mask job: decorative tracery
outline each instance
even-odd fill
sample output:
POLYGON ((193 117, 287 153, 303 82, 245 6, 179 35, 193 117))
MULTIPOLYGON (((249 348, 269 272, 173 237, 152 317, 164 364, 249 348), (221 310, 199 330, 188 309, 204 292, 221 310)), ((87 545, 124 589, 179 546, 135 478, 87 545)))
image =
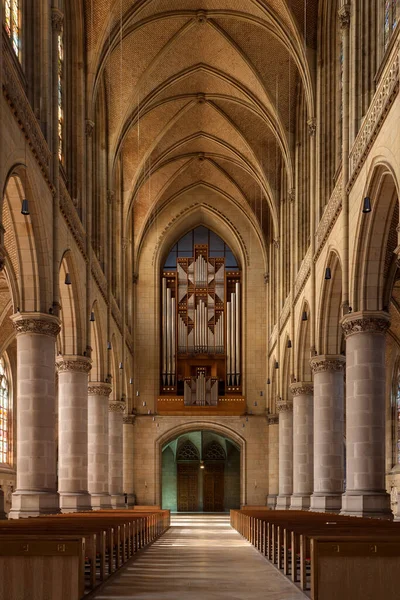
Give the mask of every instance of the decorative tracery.
POLYGON ((3 356, 0 359, 0 463, 9 463, 9 449, 10 451, 9 442, 10 413, 9 398, 9 384, 5 362, 3 356))
POLYGON ((226 458, 225 451, 219 443, 214 440, 207 447, 204 454, 204 460, 212 461, 217 460, 224 461, 226 458))
POLYGON ((21 59, 21 39, 20 35, 21 25, 21 17, 20 0, 4 0, 4 20, 5 28, 12 45, 14 51, 19 60, 21 59))
POLYGON ((198 450, 193 443, 188 439, 181 447, 177 455, 177 461, 197 461, 200 459, 198 450))

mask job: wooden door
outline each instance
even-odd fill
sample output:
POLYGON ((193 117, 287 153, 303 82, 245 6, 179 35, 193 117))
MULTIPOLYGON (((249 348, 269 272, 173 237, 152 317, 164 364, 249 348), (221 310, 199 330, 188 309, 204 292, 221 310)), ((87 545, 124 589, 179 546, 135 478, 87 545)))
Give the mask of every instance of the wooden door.
POLYGON ((194 512, 198 511, 198 480, 199 464, 190 464, 178 463, 178 512, 194 512))
POLYGON ((203 502, 204 512, 224 512, 224 463, 206 463, 204 471, 203 502))

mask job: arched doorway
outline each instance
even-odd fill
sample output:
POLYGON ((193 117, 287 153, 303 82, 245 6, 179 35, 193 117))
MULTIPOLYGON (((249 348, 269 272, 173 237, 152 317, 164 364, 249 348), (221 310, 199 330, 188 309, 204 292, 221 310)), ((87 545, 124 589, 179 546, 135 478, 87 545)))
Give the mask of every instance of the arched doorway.
POLYGON ((201 430, 184 433, 165 443, 162 449, 162 507, 179 512, 221 512, 240 507, 240 448, 234 441, 212 431, 201 430))

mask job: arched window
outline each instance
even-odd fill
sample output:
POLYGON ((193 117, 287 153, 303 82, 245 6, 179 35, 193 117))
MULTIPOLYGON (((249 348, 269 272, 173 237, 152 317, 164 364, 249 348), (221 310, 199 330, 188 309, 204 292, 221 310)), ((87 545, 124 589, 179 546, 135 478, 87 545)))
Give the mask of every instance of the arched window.
POLYGON ((397 0, 384 0, 384 49, 386 50, 394 30, 397 24, 399 18, 400 10, 400 2, 397 0))
POLYGON ((200 459, 198 450, 193 443, 188 439, 181 447, 177 455, 177 461, 197 461, 200 459))
POLYGON ((21 13, 20 0, 4 0, 4 20, 5 28, 12 45, 14 51, 19 60, 21 60, 21 13))
POLYGON ((392 446, 393 450, 393 456, 392 460, 393 466, 400 464, 400 363, 399 365, 394 382, 392 396, 392 436, 393 442, 392 446))
POLYGON ((64 128, 65 130, 64 115, 65 110, 64 103, 64 80, 65 74, 64 51, 64 32, 63 27, 58 35, 58 140, 59 144, 58 149, 60 162, 64 164, 64 128))
POLYGON ((10 428, 10 412, 9 389, 9 381, 7 375, 7 369, 3 356, 0 359, 0 463, 7 464, 10 462, 10 446, 9 442, 10 428))

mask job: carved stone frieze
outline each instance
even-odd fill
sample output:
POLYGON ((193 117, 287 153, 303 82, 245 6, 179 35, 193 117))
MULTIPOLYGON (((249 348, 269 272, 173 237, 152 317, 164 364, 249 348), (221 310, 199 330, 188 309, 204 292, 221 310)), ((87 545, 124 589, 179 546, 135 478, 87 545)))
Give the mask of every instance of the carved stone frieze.
POLYGON ((116 300, 112 297, 112 315, 118 328, 121 333, 123 332, 122 321, 122 317, 120 309, 117 304, 116 300))
POLYGON ((82 356, 58 356, 56 362, 57 368, 59 373, 68 372, 88 373, 91 369, 91 362, 89 358, 82 356))
POLYGON ((129 425, 133 425, 135 421, 135 415, 131 414, 129 415, 125 415, 123 418, 123 424, 129 425))
POLYGON ((317 355, 310 360, 311 369, 313 373, 328 372, 339 372, 344 370, 345 364, 345 357, 341 355, 317 355))
POLYGON ((267 417, 268 425, 274 425, 279 424, 279 415, 277 414, 268 414, 267 417))
POLYGON ((107 302, 107 280, 105 275, 96 256, 94 254, 92 257, 92 262, 91 266, 92 274, 98 286, 101 293, 107 302))
POLYGON ((111 412, 124 413, 125 409, 125 402, 119 401, 111 401, 109 404, 109 412, 111 412))
POLYGON ((60 331, 60 322, 58 318, 54 316, 41 313, 18 313, 10 317, 17 335, 28 334, 39 334, 56 338, 60 331))
POLYGON ((281 331, 290 315, 291 305, 291 294, 289 294, 286 299, 283 308, 281 312, 279 321, 280 329, 281 331))
POLYGON ((316 245, 316 252, 314 258, 314 262, 317 259, 341 211, 342 207, 343 191, 342 176, 340 176, 338 180, 331 196, 326 206, 315 235, 316 245))
POLYGON ((89 395, 98 396, 102 396, 109 397, 110 393, 111 393, 112 389, 110 385, 102 382, 91 382, 88 386, 88 393, 89 395))
POLYGON ((303 289, 311 271, 311 259, 312 261, 311 252, 311 248, 310 246, 300 266, 295 282, 295 297, 294 301, 296 301, 299 295, 303 289))
POLYGON ((290 390, 293 396, 293 397, 302 396, 312 396, 313 394, 313 383, 311 382, 295 382, 290 385, 290 390))
POLYGON ((278 398, 276 402, 276 406, 277 410, 278 413, 285 412, 293 412, 293 403, 291 400, 278 398))
POLYGON ((71 198, 63 182, 60 180, 60 187, 59 204, 61 213, 63 214, 71 232, 74 237, 81 252, 86 260, 86 234, 75 207, 71 198))
POLYGON ((390 318, 389 314, 382 311, 378 312, 360 312, 346 315, 342 320, 342 327, 346 339, 352 335, 360 333, 367 333, 384 335, 389 327, 390 325, 390 318))

